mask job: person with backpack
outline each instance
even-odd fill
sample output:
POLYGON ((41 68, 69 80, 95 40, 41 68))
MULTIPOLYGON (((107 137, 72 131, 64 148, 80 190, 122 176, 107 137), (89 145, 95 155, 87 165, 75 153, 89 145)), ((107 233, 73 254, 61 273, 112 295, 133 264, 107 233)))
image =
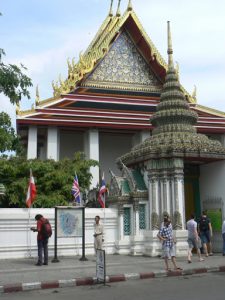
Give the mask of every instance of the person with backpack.
POLYGON ((36 266, 48 265, 48 240, 51 235, 52 235, 52 231, 51 226, 48 219, 44 218, 41 214, 37 214, 35 217, 35 219, 37 222, 37 227, 31 227, 31 230, 34 232, 38 232, 37 236, 38 254, 38 260, 36 264, 36 266), (43 261, 43 252, 44 254, 44 264, 43 261))
POLYGON ((211 256, 213 255, 212 250, 212 238, 213 236, 211 222, 209 218, 207 216, 207 211, 203 211, 200 219, 198 228, 199 230, 199 235, 201 239, 203 250, 206 257, 211 256))

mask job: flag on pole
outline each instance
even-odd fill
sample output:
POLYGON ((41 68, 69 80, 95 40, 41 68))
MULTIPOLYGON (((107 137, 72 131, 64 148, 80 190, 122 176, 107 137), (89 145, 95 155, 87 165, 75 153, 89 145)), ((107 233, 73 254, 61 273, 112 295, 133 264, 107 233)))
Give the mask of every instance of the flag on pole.
POLYGON ((74 197, 75 202, 80 205, 81 204, 80 197, 80 189, 77 175, 75 173, 75 175, 73 183, 71 192, 74 197))
POLYGON ((31 207, 35 199, 36 195, 36 188, 33 175, 32 174, 32 170, 30 170, 30 175, 28 189, 26 199, 26 205, 29 209, 31 207))
POLYGON ((105 173, 103 173, 101 185, 100 190, 99 188, 98 200, 102 208, 105 208, 105 193, 107 192, 107 188, 105 183, 104 174, 105 173))

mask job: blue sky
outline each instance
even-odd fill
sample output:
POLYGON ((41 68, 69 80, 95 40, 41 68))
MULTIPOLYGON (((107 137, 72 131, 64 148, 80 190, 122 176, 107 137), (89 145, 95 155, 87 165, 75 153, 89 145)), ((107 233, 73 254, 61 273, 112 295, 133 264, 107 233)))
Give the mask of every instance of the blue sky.
MULTIPOLYGON (((0 20, 0 47, 6 51, 5 63, 23 63, 28 69, 28 75, 32 79, 34 86, 31 90, 32 100, 23 99, 21 105, 23 110, 29 108, 34 101, 35 88, 38 83, 41 100, 52 96, 51 80, 57 80, 60 73, 64 78, 67 73, 67 58, 73 58, 77 59, 80 52, 85 50, 105 18, 109 10, 110 0, 0 0, 0 9, 1 14, 0 20)), ((181 0, 159 0, 155 1, 149 0, 132 0, 133 7, 144 28, 162 55, 166 60, 166 21, 171 20, 174 54, 174 61, 178 61, 180 66, 180 81, 191 94, 195 84, 197 87, 197 103, 225 111, 225 20, 224 16, 225 6, 225 0, 191 0, 187 1, 181 0)), ((10 104, 8 99, 0 94, 0 109, 10 113, 15 125, 15 108, 10 104)), ((121 0, 121 13, 126 9, 129 0, 121 0)), ((115 13, 118 0, 114 0, 113 8, 115 13)))

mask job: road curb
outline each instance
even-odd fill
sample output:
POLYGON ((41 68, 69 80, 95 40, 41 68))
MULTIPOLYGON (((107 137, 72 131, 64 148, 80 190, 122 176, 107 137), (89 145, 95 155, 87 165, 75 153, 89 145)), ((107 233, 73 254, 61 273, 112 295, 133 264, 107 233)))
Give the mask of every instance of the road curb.
MULTIPOLYGON (((7 293, 11 293, 25 291, 31 291, 43 289, 49 289, 69 287, 83 286, 88 285, 93 285, 98 283, 96 277, 87 277, 85 278, 80 278, 64 280, 48 281, 40 282, 22 283, 8 284, 0 286, 0 294, 7 293)), ((198 268, 179 270, 169 271, 171 272, 162 271, 142 273, 131 273, 112 275, 106 276, 106 282, 111 283, 127 281, 131 280, 146 279, 151 279, 165 277, 171 277, 192 275, 217 272, 225 272, 225 266, 220 266, 218 267, 210 267, 198 268)))

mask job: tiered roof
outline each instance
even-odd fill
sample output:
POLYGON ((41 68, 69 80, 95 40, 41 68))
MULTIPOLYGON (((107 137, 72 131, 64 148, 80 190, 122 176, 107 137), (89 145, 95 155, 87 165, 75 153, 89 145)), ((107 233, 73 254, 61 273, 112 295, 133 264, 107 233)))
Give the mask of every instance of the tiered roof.
MULTIPOLYGON (((120 14, 120 1, 115 15, 112 14, 112 0, 109 12, 96 35, 85 52, 81 53, 78 61, 68 61, 68 76, 65 80, 61 78, 53 84, 53 98, 41 100, 37 89, 35 106, 29 110, 22 112, 17 106, 17 124, 22 126, 28 124, 70 126, 81 126, 85 127, 94 126, 107 128, 147 129, 151 130, 152 126, 149 122, 149 117, 155 112, 160 96, 168 68, 167 64, 145 31, 134 11, 130 0, 124 15, 120 14)), ((225 113, 196 104, 195 95, 191 96, 182 86, 180 86, 192 110, 198 113, 199 117, 197 125, 198 131, 217 133, 225 132, 225 113)))

